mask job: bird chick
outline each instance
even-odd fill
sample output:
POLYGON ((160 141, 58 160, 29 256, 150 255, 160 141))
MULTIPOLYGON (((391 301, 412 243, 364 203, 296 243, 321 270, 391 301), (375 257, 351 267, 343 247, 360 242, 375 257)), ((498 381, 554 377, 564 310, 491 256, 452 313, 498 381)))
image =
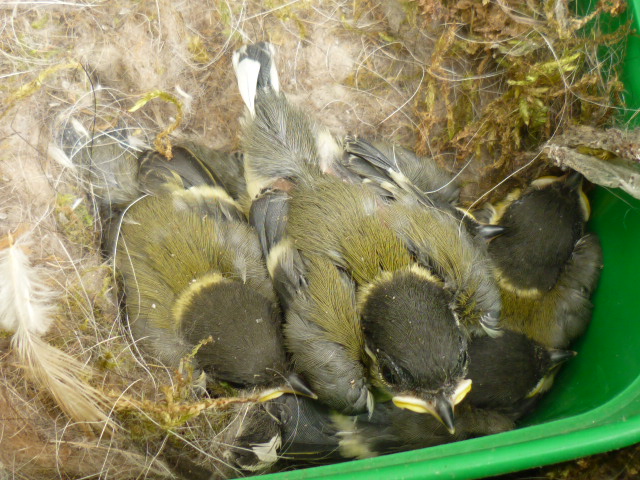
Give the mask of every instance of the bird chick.
POLYGON ((286 392, 311 393, 290 370, 285 354, 281 328, 281 314, 264 261, 256 233, 248 224, 240 206, 219 184, 227 183, 225 175, 238 161, 232 154, 207 150, 203 147, 174 147, 174 158, 169 162, 157 152, 147 151, 134 156, 121 139, 105 134, 87 145, 90 151, 78 151, 79 158, 90 158, 92 175, 96 190, 105 194, 98 199, 110 214, 104 221, 112 243, 114 263, 123 293, 128 323, 133 337, 146 351, 168 367, 179 368, 183 360, 192 357, 195 370, 204 372, 211 382, 223 381, 238 387, 260 387, 263 391, 262 400, 286 392))
POLYGON ((575 351, 548 348, 521 333, 506 329, 500 337, 495 338, 485 337, 475 337, 470 341, 468 350, 469 358, 469 376, 473 382, 473 388, 465 400, 474 407, 488 409, 508 415, 512 420, 517 420, 531 411, 543 394, 551 388, 555 376, 562 364, 576 355, 575 351))
POLYGON ((350 416, 334 411, 317 401, 301 397, 283 396, 273 401, 251 408, 243 433, 237 436, 233 447, 239 463, 252 468, 258 464, 251 446, 278 445, 271 450, 269 468, 275 464, 304 466, 310 464, 332 463, 357 458, 365 458, 443 444, 475 437, 499 433, 513 429, 515 421, 530 410, 535 403, 551 385, 554 376, 561 364, 575 355, 572 351, 549 349, 519 333, 507 330, 499 337, 479 336, 471 338, 469 346, 469 377, 475 386, 458 408, 455 421, 455 434, 450 433, 444 425, 433 417, 394 407, 391 402, 377 403, 372 413, 350 416))
POLYGON ((488 250, 501 289, 503 321, 507 327, 524 333, 531 338, 551 348, 565 348, 586 330, 590 320, 592 305, 589 299, 597 284, 602 266, 602 253, 599 241, 594 233, 585 233, 585 224, 589 217, 589 203, 581 187, 583 178, 577 172, 559 177, 544 177, 533 182, 526 190, 513 192, 502 202, 491 209, 489 225, 500 227, 500 231, 488 243, 488 250))

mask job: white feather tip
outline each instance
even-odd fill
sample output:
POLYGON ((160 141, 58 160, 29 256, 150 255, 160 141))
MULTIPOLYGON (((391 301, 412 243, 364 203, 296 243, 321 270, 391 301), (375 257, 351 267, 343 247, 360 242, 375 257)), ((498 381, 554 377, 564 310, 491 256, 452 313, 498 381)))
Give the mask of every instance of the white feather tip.
POLYGON ((234 53, 233 59, 234 69, 236 74, 239 90, 243 100, 249 111, 252 117, 255 117, 255 98, 257 90, 257 84, 261 66, 259 62, 249 58, 245 58, 239 61, 240 51, 234 53))
POLYGON ((19 365, 24 368, 27 376, 42 390, 47 391, 66 415, 74 421, 81 422, 91 431, 96 428, 103 429, 107 433, 112 431, 113 425, 105 411, 107 400, 101 393, 86 383, 83 378, 86 374, 86 367, 77 360, 66 353, 50 345, 40 338, 48 329, 51 323, 51 315, 54 309, 52 302, 58 295, 43 281, 44 273, 42 269, 32 265, 29 258, 28 239, 27 235, 9 234, 0 239, 0 276, 3 280, 0 284, 0 329, 13 332, 11 344, 19 365))

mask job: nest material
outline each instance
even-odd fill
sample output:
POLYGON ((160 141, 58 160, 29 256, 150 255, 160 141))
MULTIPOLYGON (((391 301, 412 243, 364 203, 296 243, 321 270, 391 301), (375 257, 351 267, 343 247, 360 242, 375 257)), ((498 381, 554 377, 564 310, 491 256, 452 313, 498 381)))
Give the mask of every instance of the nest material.
MULTIPOLYGON (((155 2, 11 3, 0 7, 4 27, 0 33, 2 89, 0 188, 0 236, 27 224, 35 243, 29 257, 48 273, 47 283, 58 292, 55 321, 45 340, 89 365, 95 374, 87 381, 113 399, 113 417, 122 427, 111 436, 92 437, 62 414, 45 392, 39 392, 12 357, 8 336, 0 340, 0 419, 0 475, 14 478, 166 478, 173 475, 169 467, 202 468, 224 477, 234 473, 224 461, 225 425, 242 418, 243 407, 223 412, 190 395, 185 378, 140 356, 120 318, 112 271, 99 250, 101 229, 91 197, 91 188, 56 149, 57 134, 71 118, 80 118, 89 130, 121 129, 167 151, 176 137, 189 137, 214 148, 235 147, 242 106, 231 69, 231 52, 245 42, 269 39, 278 46, 283 88, 292 100, 319 117, 333 132, 386 137, 434 156, 462 179, 467 204, 503 191, 494 187, 532 163, 544 142, 575 122, 593 127, 606 125, 619 105, 621 88, 613 69, 620 57, 615 47, 604 64, 595 55, 601 45, 617 47, 628 33, 628 25, 614 33, 602 34, 598 22, 603 13, 621 14, 623 1, 600 2, 592 15, 575 15, 564 1, 527 0, 484 2, 439 0, 328 2, 173 2, 162 0, 155 2)), ((522 182, 546 167, 540 162, 517 178, 522 182)))

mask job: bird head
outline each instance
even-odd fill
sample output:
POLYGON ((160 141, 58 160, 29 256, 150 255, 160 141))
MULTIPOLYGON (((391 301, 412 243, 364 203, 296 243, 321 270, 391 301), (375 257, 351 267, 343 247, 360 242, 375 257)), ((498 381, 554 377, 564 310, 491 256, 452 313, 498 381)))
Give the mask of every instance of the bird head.
POLYGON ((422 268, 414 267, 383 275, 360 294, 359 303, 367 350, 371 360, 374 384, 387 392, 396 406, 418 412, 431 414, 442 422, 452 432, 454 427, 454 406, 461 401, 471 388, 471 381, 466 378, 467 366, 467 342, 450 307, 451 295, 443 287, 441 283, 422 268))
POLYGON ((574 351, 549 349, 524 335, 510 330, 504 330, 504 334, 499 338, 481 337, 473 337, 469 344, 469 376, 473 381, 474 389, 468 396, 469 402, 476 407, 493 409, 510 408, 527 399, 535 397, 547 391, 550 387, 559 366, 567 360, 576 355, 574 351))

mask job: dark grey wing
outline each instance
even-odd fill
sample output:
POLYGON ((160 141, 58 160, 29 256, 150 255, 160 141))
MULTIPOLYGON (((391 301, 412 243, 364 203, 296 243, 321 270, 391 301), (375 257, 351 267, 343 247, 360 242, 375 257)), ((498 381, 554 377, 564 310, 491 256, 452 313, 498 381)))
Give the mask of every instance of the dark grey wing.
POLYGON ((234 152, 212 149, 192 141, 186 141, 173 147, 173 156, 170 160, 157 151, 146 151, 140 158, 140 164, 139 183, 144 190, 150 193, 155 193, 163 188, 167 183, 176 185, 183 189, 205 185, 222 187, 233 199, 237 200, 246 195, 246 185, 244 177, 243 155, 239 152, 234 152))
POLYGON ((584 333, 591 319, 592 304, 590 298, 597 285, 603 264, 602 250, 598 237, 592 232, 582 237, 576 244, 572 254, 563 271, 554 290, 558 291, 558 305, 556 311, 556 321, 562 332, 563 338, 553 347, 558 348, 566 348, 571 342, 584 333))
POLYGON ((176 146, 173 150, 173 157, 169 159, 157 151, 146 151, 140 158, 139 182, 142 189, 148 193, 157 193, 165 188, 166 184, 172 184, 185 189, 200 185, 219 186, 219 182, 215 178, 199 159, 183 148, 176 146))
POLYGON ((264 257, 267 259, 268 268, 274 287, 284 311, 286 312, 295 298, 306 285, 304 262, 298 251, 286 237, 286 231, 289 202, 289 196, 286 192, 278 190, 266 190, 252 203, 249 215, 249 222, 257 231, 264 257))
POLYGON ((272 249, 284 238, 286 228, 288 211, 288 202, 290 197, 286 192, 279 190, 267 190, 252 202, 249 215, 249 222, 255 228, 258 233, 264 257, 267 258, 272 249))
POLYGON ((345 150, 349 153, 364 160, 370 164, 370 166, 376 169, 382 178, 386 177, 390 179, 391 172, 400 173, 401 171, 399 165, 373 145, 371 142, 362 138, 347 136, 345 143, 345 150))
POLYGON ((291 462, 300 462, 323 463, 340 461, 345 459, 339 453, 339 439, 337 435, 338 431, 332 423, 331 410, 317 401, 302 397, 290 395, 285 395, 269 403, 266 408, 281 422, 282 442, 281 454, 283 460, 291 462))
POLYGON ((347 136, 345 140, 346 164, 346 168, 350 170, 362 178, 364 183, 377 186, 383 192, 381 196, 392 197, 396 197, 401 194, 403 187, 394 176, 393 172, 399 173, 399 167, 393 164, 389 158, 369 142, 364 139, 347 136))
POLYGON ((422 203, 429 206, 436 204, 449 207, 457 202, 459 192, 459 188, 450 175, 440 168, 432 159, 425 157, 419 157, 409 150, 386 142, 370 142, 361 138, 347 137, 345 141, 345 150, 348 155, 348 167, 360 175, 388 190, 398 195, 398 189, 411 194, 422 203))
POLYGON ((181 147, 195 157, 199 162, 210 174, 215 180, 217 185, 222 186, 229 194, 233 198, 237 200, 246 194, 246 184, 244 174, 244 157, 242 153, 238 151, 232 152, 213 149, 191 141, 181 142, 181 147))

